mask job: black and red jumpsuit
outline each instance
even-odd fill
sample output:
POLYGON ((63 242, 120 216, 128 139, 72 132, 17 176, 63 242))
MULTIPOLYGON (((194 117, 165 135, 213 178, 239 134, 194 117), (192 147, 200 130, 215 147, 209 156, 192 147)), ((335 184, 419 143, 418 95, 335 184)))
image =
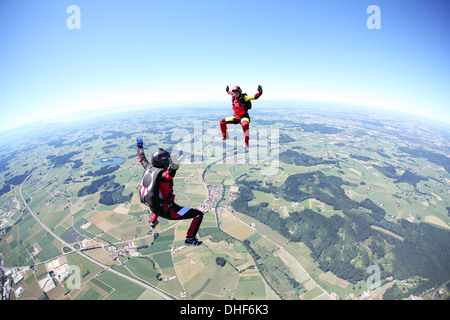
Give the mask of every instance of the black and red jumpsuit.
POLYGON ((203 212, 199 210, 188 207, 181 207, 174 202, 175 195, 173 193, 173 179, 177 171, 170 167, 168 169, 158 168, 152 165, 148 160, 145 155, 143 148, 137 148, 138 158, 145 170, 140 187, 140 196, 141 202, 149 206, 152 212, 151 221, 156 222, 159 216, 170 220, 193 219, 187 233, 187 237, 195 238, 203 218, 203 212))

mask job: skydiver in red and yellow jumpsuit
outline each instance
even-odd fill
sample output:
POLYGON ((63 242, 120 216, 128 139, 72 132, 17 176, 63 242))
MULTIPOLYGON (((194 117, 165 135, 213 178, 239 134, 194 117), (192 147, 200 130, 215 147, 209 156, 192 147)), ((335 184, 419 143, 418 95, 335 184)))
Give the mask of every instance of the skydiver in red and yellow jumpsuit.
POLYGON ((223 141, 228 138, 227 131, 227 124, 236 124, 240 123, 243 129, 244 135, 245 147, 249 147, 249 129, 250 117, 247 110, 251 108, 250 100, 258 99, 262 95, 263 91, 261 86, 259 84, 258 88, 258 92, 253 96, 249 96, 242 93, 242 89, 238 86, 235 86, 230 92, 228 85, 226 88, 227 93, 232 95, 232 104, 234 115, 224 119, 220 120, 220 126, 223 137, 223 141))

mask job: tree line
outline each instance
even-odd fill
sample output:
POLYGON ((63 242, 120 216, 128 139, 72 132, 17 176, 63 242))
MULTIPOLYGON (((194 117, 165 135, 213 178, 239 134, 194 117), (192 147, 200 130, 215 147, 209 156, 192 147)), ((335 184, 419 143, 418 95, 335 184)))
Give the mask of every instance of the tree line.
POLYGON ((384 279, 390 276, 400 280, 419 275, 429 280, 423 284, 430 286, 445 282, 450 276, 448 265, 450 258, 450 248, 448 247, 449 231, 423 223, 411 223, 403 219, 396 223, 385 220, 386 211, 368 199, 358 202, 348 198, 341 186, 349 183, 336 176, 326 176, 320 171, 290 175, 281 187, 276 187, 267 182, 249 180, 247 175, 241 176, 236 182, 239 186, 239 195, 232 204, 235 210, 246 214, 266 224, 291 241, 304 242, 311 251, 312 258, 318 262, 322 272, 330 271, 339 277, 354 284, 367 278, 366 270, 369 265, 376 264, 380 267, 384 279), (290 212, 289 217, 284 218, 269 208, 268 203, 248 204, 254 197, 252 190, 259 190, 290 201, 300 202, 310 198, 315 198, 343 212, 344 216, 334 215, 328 218, 310 209, 290 212), (371 227, 377 226, 403 237, 404 241, 371 227))
POLYGON ((97 192, 101 189, 105 190, 101 192, 99 202, 106 205, 113 205, 123 203, 131 200, 133 194, 125 195, 124 197, 123 193, 125 186, 115 182, 114 183, 115 175, 105 176, 99 179, 93 180, 90 185, 85 186, 79 190, 78 195, 80 197, 90 194, 93 194, 97 192))

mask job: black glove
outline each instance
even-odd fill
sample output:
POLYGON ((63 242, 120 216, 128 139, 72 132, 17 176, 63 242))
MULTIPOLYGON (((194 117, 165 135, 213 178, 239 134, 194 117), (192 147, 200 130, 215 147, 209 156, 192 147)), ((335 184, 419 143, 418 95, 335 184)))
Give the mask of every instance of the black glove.
POLYGON ((226 87, 226 91, 228 94, 229 90, 229 86, 226 87))
POLYGON ((258 87, 258 91, 261 96, 263 92, 262 87, 260 84, 258 87))

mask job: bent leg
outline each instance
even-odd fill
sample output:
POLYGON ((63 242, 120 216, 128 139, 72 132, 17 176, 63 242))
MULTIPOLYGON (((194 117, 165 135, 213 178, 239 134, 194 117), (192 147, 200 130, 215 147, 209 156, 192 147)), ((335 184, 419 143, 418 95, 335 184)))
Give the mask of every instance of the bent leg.
POLYGON ((196 211, 192 214, 195 215, 196 213, 195 219, 194 217, 189 228, 187 232, 187 237, 191 238, 195 238, 198 232, 198 231, 203 219, 203 212, 200 211, 196 209, 191 209, 191 211, 196 211))
POLYGON ((247 118, 243 118, 241 122, 241 125, 243 129, 244 134, 244 138, 246 145, 248 145, 249 137, 249 121, 247 121, 247 118))
POLYGON ((237 123, 235 117, 233 116, 231 116, 220 120, 220 126, 223 137, 224 140, 228 138, 227 133, 227 124, 231 124, 231 123, 235 124, 237 123))
POLYGON ((149 212, 151 216, 150 219, 151 227, 154 228, 159 224, 158 218, 159 216, 163 216, 164 218, 164 215, 160 215, 164 213, 164 211, 162 209, 158 210, 149 209, 151 210, 149 212))
POLYGON ((220 120, 220 126, 223 137, 223 139, 226 139, 227 133, 227 125, 225 119, 221 119, 223 120, 220 120))
POLYGON ((188 207, 182 207, 177 205, 173 205, 171 209, 171 214, 170 219, 174 220, 189 219, 193 219, 189 228, 187 232, 187 237, 191 238, 195 238, 200 226, 203 219, 203 212, 199 210, 188 207))

